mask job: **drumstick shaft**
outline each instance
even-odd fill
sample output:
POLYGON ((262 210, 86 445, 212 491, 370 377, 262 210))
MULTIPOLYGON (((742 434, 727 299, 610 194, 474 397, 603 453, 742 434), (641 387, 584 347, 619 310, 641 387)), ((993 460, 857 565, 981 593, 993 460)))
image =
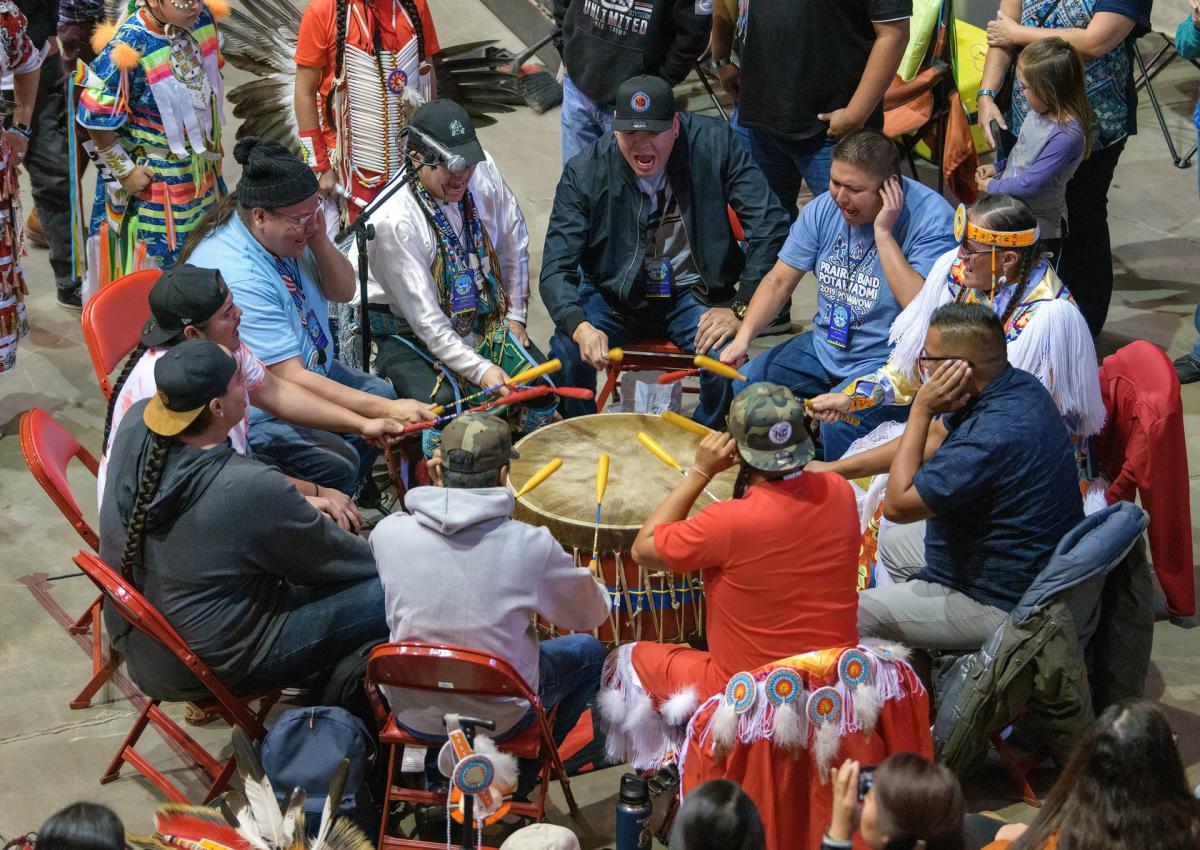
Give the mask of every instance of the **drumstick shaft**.
POLYGON ((656 379, 657 383, 661 385, 668 385, 698 375, 701 369, 686 369, 684 370, 678 370, 664 373, 656 379))
MULTIPOLYGON (((677 470, 681 475, 686 477, 687 471, 675 459, 672 455, 645 432, 638 432, 637 439, 652 453, 666 464, 677 470)), ((712 501, 722 501, 705 487, 703 491, 712 501)))
POLYGON ((735 380, 748 381, 747 377, 732 367, 704 355, 696 355, 693 362, 697 366, 719 376, 735 380))
POLYGON ((660 415, 663 420, 677 427, 703 437, 712 433, 712 430, 689 418, 670 410, 664 410, 660 415))
POLYGON ((608 478, 609 466, 609 456, 606 454, 601 454, 598 460, 596 486, 596 498, 598 507, 603 501, 608 478))
POLYGON ((561 458, 554 458, 535 473, 521 488, 514 498, 519 499, 530 492, 542 483, 553 474, 561 467, 563 462, 561 458))
MULTIPOLYGON (((482 389, 463 398, 459 402, 465 402, 484 395, 495 393, 506 387, 529 382, 546 374, 557 371, 562 367, 561 360, 554 358, 532 368, 523 371, 511 377, 507 382, 482 389)), ((444 410, 444 405, 439 405, 434 408, 434 414, 441 414, 444 410)))

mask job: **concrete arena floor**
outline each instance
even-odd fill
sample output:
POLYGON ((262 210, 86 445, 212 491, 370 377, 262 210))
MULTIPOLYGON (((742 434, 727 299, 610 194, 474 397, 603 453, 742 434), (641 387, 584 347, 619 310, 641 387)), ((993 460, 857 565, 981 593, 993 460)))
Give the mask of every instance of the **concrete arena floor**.
MULTIPOLYGON (((68 574, 80 541, 25 470, 17 437, 20 413, 35 405, 48 409, 88 447, 98 446, 105 409, 80 335, 78 315, 57 308, 46 253, 33 249, 24 262, 30 285, 30 335, 22 344, 15 373, 0 378, 0 634, 0 835, 9 837, 38 827, 46 816, 78 798, 111 805, 133 831, 148 830, 158 797, 146 783, 130 775, 103 787, 96 780, 132 722, 133 707, 110 688, 87 710, 73 711, 66 706, 87 677, 88 661, 16 579, 29 573, 68 574)), ((1172 166, 1145 96, 1140 115, 1142 132, 1129 142, 1109 198, 1118 287, 1101 347, 1103 355, 1136 338, 1147 338, 1176 356, 1196 340, 1191 315, 1200 297, 1200 208, 1196 193, 1196 167, 1181 172, 1172 166)), ((536 270, 559 169, 558 111, 541 116, 521 109, 480 134, 520 199, 530 228, 532 261, 536 270)), ((1192 783, 1200 783, 1200 669, 1194 623, 1178 624, 1158 622, 1148 694, 1164 706, 1175 728, 1192 783)), ((573 785, 584 815, 574 826, 586 849, 612 845, 613 806, 620 768, 576 778, 573 785)), ((478 0, 433 0, 432 5, 443 44, 495 36, 506 46, 519 47, 517 41, 478 0)), ((1177 62, 1155 81, 1176 140, 1186 149, 1194 142, 1190 117, 1197 93, 1197 75, 1191 67, 1177 62)), ((1033 810, 1017 802, 997 762, 967 783, 972 809, 996 808, 1012 819, 1028 820, 1033 810)), ((74 617, 95 595, 83 578, 68 577, 53 583, 53 596, 74 617)), ((155 733, 144 738, 145 753, 190 791, 199 787, 155 733)), ((1200 388, 1183 390, 1191 455, 1200 461, 1200 388)), ((535 339, 546 344, 552 327, 536 294, 529 328, 535 339)), ((815 304, 811 283, 803 283, 794 304, 794 318, 807 324, 815 304)), ((194 732, 199 741, 219 747, 228 745, 228 729, 216 724, 194 732)), ((554 791, 550 819, 571 826, 558 792, 554 791)), ((75 478, 87 511, 93 510, 86 473, 75 478)), ((237 180, 237 165, 228 157, 225 171, 231 185, 237 180)), ((240 82, 244 75, 230 67, 228 84, 240 82)), ((181 706, 170 706, 171 715, 181 717, 181 706)), ((1193 528, 1200 502, 1194 498, 1193 528)), ((1193 497, 1200 490, 1193 474, 1193 497)))

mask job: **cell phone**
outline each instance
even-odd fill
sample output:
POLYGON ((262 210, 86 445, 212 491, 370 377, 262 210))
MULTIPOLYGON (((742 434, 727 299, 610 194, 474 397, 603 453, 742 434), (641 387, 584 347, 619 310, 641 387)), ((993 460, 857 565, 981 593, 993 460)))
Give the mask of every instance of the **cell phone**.
POLYGON ((875 765, 864 765, 859 768, 858 787, 858 801, 861 803, 874 784, 874 777, 875 765))
POLYGON ((1013 149, 1013 145, 1016 144, 1016 138, 1012 133, 1000 126, 1000 122, 994 118, 989 122, 988 128, 991 132, 991 138, 995 141, 996 157, 996 161, 1007 160, 1009 154, 1013 149))

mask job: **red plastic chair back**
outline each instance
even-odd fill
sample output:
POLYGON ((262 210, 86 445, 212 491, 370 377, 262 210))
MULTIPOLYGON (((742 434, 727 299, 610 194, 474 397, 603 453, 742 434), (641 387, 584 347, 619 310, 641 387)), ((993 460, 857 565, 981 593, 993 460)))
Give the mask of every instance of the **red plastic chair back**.
POLYGON ((107 399, 113 390, 108 377, 117 366, 139 343, 142 327, 151 314, 148 302, 148 294, 161 275, 161 270, 149 269, 131 273, 111 282, 90 298, 84 306, 82 317, 83 336, 101 389, 107 399))
POLYGON ((168 648, 196 677, 213 695, 236 724, 245 729, 255 741, 265 735, 265 728, 247 707, 236 698, 204 662, 190 648, 166 619, 127 581, 117 572, 93 554, 81 551, 73 560, 96 585, 119 614, 137 630, 168 648))
POLYGON ((25 461, 32 474, 58 508, 88 545, 95 551, 99 545, 98 535, 86 521, 71 490, 67 475, 67 467, 72 458, 76 458, 95 476, 98 469, 97 460, 59 423, 44 409, 32 408, 22 418, 20 424, 20 440, 25 461))
POLYGON ((459 647, 415 642, 400 642, 380 645, 373 650, 368 660, 366 682, 369 690, 374 685, 386 685, 402 689, 441 692, 451 691, 456 694, 476 696, 517 697, 528 702, 540 711, 540 700, 508 662, 483 651, 459 647))

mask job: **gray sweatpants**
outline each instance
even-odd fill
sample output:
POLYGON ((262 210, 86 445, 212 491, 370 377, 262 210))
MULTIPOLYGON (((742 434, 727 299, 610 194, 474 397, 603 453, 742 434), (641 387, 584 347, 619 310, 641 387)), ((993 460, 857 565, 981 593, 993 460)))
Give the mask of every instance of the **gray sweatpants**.
POLYGON ((972 651, 979 648, 1006 620, 1008 614, 1000 609, 980 603, 948 586, 909 578, 924 566, 924 522, 888 526, 880 533, 879 558, 897 584, 863 591, 859 594, 858 627, 860 635, 896 641, 912 648, 948 651, 972 651))

